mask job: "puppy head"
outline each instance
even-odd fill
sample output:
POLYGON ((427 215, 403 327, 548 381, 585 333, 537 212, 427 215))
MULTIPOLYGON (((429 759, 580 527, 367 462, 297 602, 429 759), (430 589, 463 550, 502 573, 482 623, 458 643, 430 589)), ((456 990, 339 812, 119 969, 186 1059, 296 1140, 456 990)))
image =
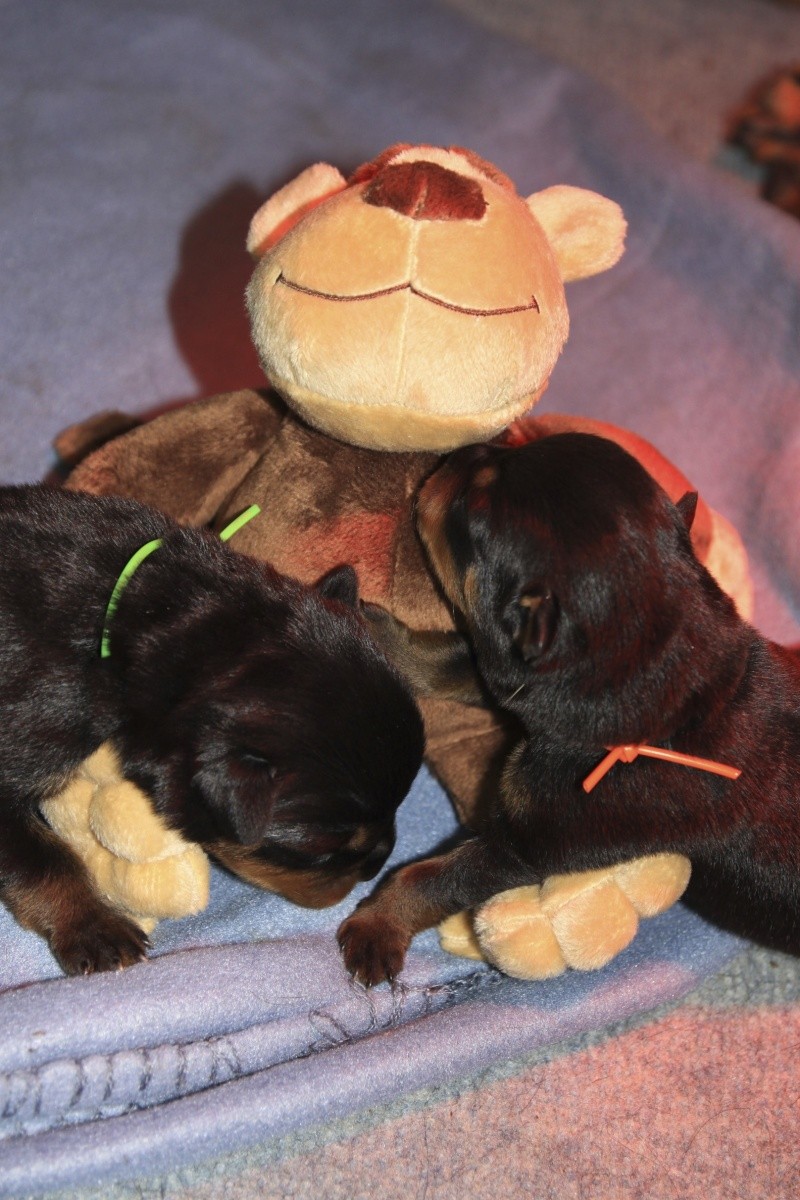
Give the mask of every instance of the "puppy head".
MULTIPOLYGON (((257 596, 251 609, 242 604, 233 627, 228 623, 207 630, 202 675, 187 691, 180 723, 190 744, 189 804, 183 822, 192 836, 239 876, 306 906, 319 907, 338 902, 360 880, 373 877, 394 847, 394 816, 420 765, 423 748, 422 721, 408 688, 373 643, 358 612, 356 578, 351 568, 340 568, 311 589, 276 576, 272 582, 269 614, 257 596)), ((264 576, 263 563, 247 568, 264 576)))
POLYGON ((558 434, 519 448, 474 447, 452 454, 425 484, 418 499, 418 527, 432 565, 449 600, 462 614, 487 685, 499 701, 518 695, 511 707, 524 717, 540 699, 545 684, 553 690, 548 720, 559 721, 559 701, 569 695, 571 704, 561 704, 565 721, 575 721, 584 700, 597 736, 632 741, 605 727, 618 721, 621 706, 611 702, 647 671, 665 676, 655 689, 659 704, 669 704, 667 662, 673 662, 678 638, 694 620, 702 621, 700 597, 722 596, 695 558, 688 535, 696 499, 693 493, 675 506, 636 460, 611 441, 587 434, 558 434))

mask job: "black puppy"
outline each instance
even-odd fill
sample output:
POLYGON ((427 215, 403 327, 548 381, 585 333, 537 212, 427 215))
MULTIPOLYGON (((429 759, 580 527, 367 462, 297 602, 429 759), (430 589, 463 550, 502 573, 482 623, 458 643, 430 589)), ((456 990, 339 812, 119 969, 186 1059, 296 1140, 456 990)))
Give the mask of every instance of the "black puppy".
POLYGON ((395 812, 421 763, 422 724, 408 687, 374 644, 358 612, 356 581, 352 568, 338 568, 312 589, 283 577, 264 564, 230 551, 210 532, 185 528, 135 502, 36 487, 0 488, 0 794, 3 834, 0 844, 0 894, 21 924, 45 936, 66 973, 123 967, 143 957, 147 941, 138 928, 98 897, 81 862, 39 817, 39 802, 61 787, 86 756, 109 738, 118 751, 125 774, 144 789, 173 828, 207 848, 240 875, 306 905, 320 906, 341 900, 358 879, 371 878, 392 849, 395 812), (134 552, 153 539, 162 539, 123 584, 115 586, 134 552))
POLYGON ((747 625, 693 553, 689 533, 697 496, 689 494, 676 507, 640 465, 614 443, 589 435, 563 434, 518 449, 484 448, 456 452, 425 484, 418 502, 419 530, 445 594, 463 618, 468 640, 456 634, 413 633, 380 611, 370 614, 377 635, 420 692, 441 693, 479 704, 484 693, 519 721, 520 738, 507 763, 497 804, 488 826, 449 854, 405 867, 388 878, 340 928, 339 938, 349 969, 367 984, 396 975, 413 934, 506 888, 539 882, 549 874, 594 869, 658 851, 682 852, 692 860, 695 895, 707 912, 767 942, 800 952, 800 671, 796 658, 747 625), (707 761, 689 767, 648 757, 664 749, 707 761))

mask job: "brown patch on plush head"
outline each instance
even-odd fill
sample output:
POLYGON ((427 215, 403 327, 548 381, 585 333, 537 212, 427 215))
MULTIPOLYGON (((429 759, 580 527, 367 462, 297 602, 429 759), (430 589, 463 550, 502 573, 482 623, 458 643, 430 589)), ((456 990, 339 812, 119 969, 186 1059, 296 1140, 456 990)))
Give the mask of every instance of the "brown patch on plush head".
POLYGON ((486 211, 486 202, 479 182, 433 162, 423 161, 390 164, 372 180, 362 195, 364 202, 379 207, 387 207, 400 214, 419 220, 479 220, 486 211))
MULTIPOLYGON (((408 162, 430 161, 425 156, 432 152, 438 155, 446 154, 449 158, 460 158, 470 167, 512 195, 518 195, 517 190, 512 180, 493 164, 470 149, 458 146, 443 147, 402 143, 397 143, 383 151, 374 159, 358 167, 347 180, 349 186, 364 184, 371 181, 389 166, 401 160, 408 162), (412 159, 409 152, 414 153, 412 159)), ((457 165, 454 161, 451 165, 454 172, 457 165)))
POLYGON ((401 152, 411 149, 411 145, 406 143, 397 143, 386 149, 374 159, 360 165, 350 176, 347 181, 349 187, 365 183, 375 178, 383 168, 390 164, 401 152))

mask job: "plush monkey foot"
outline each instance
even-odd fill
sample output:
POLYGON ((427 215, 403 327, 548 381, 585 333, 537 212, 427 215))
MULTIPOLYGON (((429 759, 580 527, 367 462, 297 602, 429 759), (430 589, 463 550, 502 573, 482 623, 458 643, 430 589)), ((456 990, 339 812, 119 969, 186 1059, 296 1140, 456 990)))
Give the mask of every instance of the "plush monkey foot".
POLYGON ((210 865, 202 848, 186 842, 165 825, 143 793, 121 775, 118 761, 112 748, 107 743, 85 761, 75 778, 57 795, 42 804, 42 812, 52 829, 73 848, 87 867, 97 891, 149 934, 161 918, 176 918, 200 912, 209 903, 210 865))
POLYGON ((634 938, 641 917, 654 916, 670 907, 682 894, 688 883, 691 869, 688 860, 679 855, 663 854, 635 860, 610 869, 551 877, 541 886, 520 887, 496 895, 473 914, 462 912, 442 923, 439 928, 441 946, 450 953, 488 961, 513 978, 540 980, 558 976, 568 968, 586 971, 600 968, 622 951, 634 938))

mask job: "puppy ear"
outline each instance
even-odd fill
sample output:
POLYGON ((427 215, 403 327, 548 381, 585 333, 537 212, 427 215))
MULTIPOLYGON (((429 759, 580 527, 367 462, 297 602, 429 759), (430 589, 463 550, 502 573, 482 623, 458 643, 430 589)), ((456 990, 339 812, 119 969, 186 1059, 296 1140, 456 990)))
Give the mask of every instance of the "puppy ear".
POLYGON ((217 828, 217 834, 233 838, 242 845, 253 846, 261 842, 266 835, 272 822, 275 799, 274 777, 275 773, 270 763, 258 754, 245 750, 229 749, 223 758, 203 767, 195 777, 194 783, 217 828))
POLYGON ((696 513, 698 501, 698 491, 689 491, 676 502, 676 506, 686 527, 687 531, 691 531, 696 513))
POLYGON ((358 577, 353 567, 348 564, 343 564, 326 573, 315 585, 317 590, 323 598, 337 601, 355 609, 358 602, 358 577))
POLYGON ((527 663, 540 657, 550 646, 554 638, 558 621, 558 603, 550 591, 543 592, 524 592, 518 600, 522 618, 520 630, 514 642, 527 663))

